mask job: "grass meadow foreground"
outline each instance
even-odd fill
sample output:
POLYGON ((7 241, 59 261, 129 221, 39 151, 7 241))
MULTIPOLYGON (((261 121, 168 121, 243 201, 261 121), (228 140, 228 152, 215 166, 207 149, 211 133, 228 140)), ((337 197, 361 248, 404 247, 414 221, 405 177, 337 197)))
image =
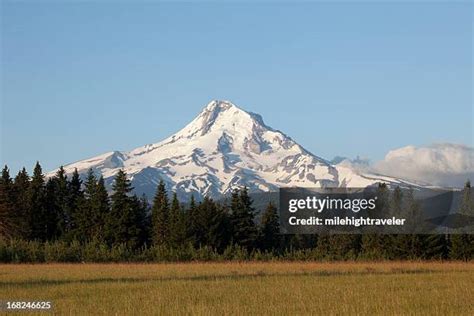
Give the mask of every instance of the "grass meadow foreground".
POLYGON ((53 301, 53 312, 60 314, 281 314, 398 314, 474 315, 474 263, 407 262, 359 263, 267 262, 223 263, 134 264, 44 264, 32 265, 22 264, 0 265, 0 300, 43 301, 53 301))

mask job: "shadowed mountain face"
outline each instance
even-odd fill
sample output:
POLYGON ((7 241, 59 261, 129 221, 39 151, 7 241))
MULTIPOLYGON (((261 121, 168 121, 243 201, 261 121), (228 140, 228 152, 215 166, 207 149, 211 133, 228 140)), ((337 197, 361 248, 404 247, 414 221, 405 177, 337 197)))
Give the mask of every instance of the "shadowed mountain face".
MULTIPOLYGON (((137 193, 153 196, 157 183, 161 180, 165 181, 167 188, 178 193, 179 199, 186 200, 193 194, 198 199, 207 196, 218 198, 228 193, 235 187, 247 186, 251 192, 263 192, 274 191, 283 186, 318 187, 365 187, 381 182, 407 184, 404 181, 382 176, 360 174, 350 168, 332 165, 327 161, 309 152, 283 133, 265 125, 260 115, 244 111, 228 101, 211 101, 195 119, 177 133, 160 142, 143 146, 128 152, 112 152, 65 166, 66 172, 71 174, 76 167, 80 174, 84 174, 91 168, 98 174, 103 175, 109 188, 113 182, 113 178, 119 169, 124 169, 130 177, 137 193)), ((53 175, 56 170, 47 175, 53 175)))

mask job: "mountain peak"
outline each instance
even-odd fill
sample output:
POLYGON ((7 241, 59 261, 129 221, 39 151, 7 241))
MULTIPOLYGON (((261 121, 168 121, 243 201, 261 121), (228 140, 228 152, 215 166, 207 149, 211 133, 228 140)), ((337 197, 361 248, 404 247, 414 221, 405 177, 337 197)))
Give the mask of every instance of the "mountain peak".
POLYGON ((252 115, 248 112, 240 108, 231 102, 226 100, 214 100, 207 104, 197 117, 203 119, 203 123, 207 125, 212 124, 220 117, 225 116, 227 121, 232 121, 236 119, 236 115, 242 117, 246 119, 250 119, 252 115))
POLYGON ((197 117, 187 126, 177 134, 184 132, 188 135, 190 133, 194 135, 198 134, 202 136, 207 134, 212 130, 226 131, 231 134, 241 134, 246 132, 251 133, 256 125, 264 126, 263 122, 260 116, 246 111, 240 108, 231 102, 224 100, 214 100, 207 104, 197 117), (199 134, 195 132, 199 130, 199 134))
POLYGON ((235 187, 246 186, 252 191, 276 191, 279 187, 294 186, 312 187, 345 186, 364 187, 376 183, 379 179, 362 176, 343 166, 335 166, 305 150, 288 136, 264 124, 261 115, 243 110, 229 101, 221 100, 213 100, 204 107, 197 117, 175 134, 160 142, 139 147, 131 151, 109 153, 65 166, 66 172, 71 173, 77 168, 83 176, 90 167, 103 176, 108 187, 112 185, 115 174, 121 169, 125 170, 130 176, 137 193, 152 197, 157 183, 163 180, 170 190, 177 192, 178 196, 185 199, 196 193, 196 197, 210 196, 216 198, 232 191, 235 187))
POLYGON ((207 104, 204 108, 202 112, 209 111, 214 111, 218 110, 219 111, 224 111, 233 108, 239 109, 236 105, 229 101, 225 100, 213 100, 207 104))
POLYGON ((259 114, 247 111, 239 107, 230 101, 224 100, 213 100, 205 106, 201 113, 201 116, 203 113, 207 115, 210 112, 214 114, 213 116, 216 117, 220 113, 225 112, 231 110, 236 110, 232 112, 235 114, 244 114, 245 117, 254 121, 260 125, 265 127, 271 129, 270 127, 266 126, 261 115, 259 114))

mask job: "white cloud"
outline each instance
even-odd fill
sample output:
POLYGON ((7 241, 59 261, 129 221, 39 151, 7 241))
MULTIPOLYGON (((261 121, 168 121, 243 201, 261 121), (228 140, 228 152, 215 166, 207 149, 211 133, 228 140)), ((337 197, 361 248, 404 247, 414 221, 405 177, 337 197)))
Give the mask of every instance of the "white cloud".
POLYGON ((383 160, 375 163, 371 169, 378 173, 391 176, 423 182, 441 186, 462 187, 467 179, 474 180, 474 148, 468 146, 448 143, 443 143, 422 147, 408 146, 389 151, 383 160))
POLYGON ((371 171, 371 167, 370 160, 367 158, 362 158, 358 156, 354 159, 350 159, 345 157, 337 157, 331 162, 340 166, 346 167, 356 171, 360 173, 367 173, 371 171))

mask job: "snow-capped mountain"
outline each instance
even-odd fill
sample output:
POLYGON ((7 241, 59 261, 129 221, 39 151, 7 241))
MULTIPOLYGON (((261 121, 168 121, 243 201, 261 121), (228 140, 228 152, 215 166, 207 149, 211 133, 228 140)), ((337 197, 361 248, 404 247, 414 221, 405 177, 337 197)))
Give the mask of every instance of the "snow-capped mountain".
MULTIPOLYGON (((252 191, 275 191, 280 187, 289 186, 312 187, 365 187, 381 182, 407 183, 393 178, 374 175, 360 174, 349 167, 332 164, 306 150, 285 134, 266 125, 260 115, 245 111, 230 102, 216 100, 209 103, 194 120, 177 133, 160 142, 143 146, 128 152, 109 152, 96 157, 70 164, 64 167, 67 173, 72 173, 75 168, 83 175, 91 168, 98 174, 102 174, 108 186, 112 183, 114 176, 119 169, 124 169, 130 177, 137 193, 145 193, 151 198, 160 179, 164 181, 169 189, 177 192, 179 197, 183 199, 189 198, 192 193, 197 199, 205 196, 218 197, 229 192, 235 187, 246 186, 252 191)), ((53 175, 56 170, 48 174, 53 175)))

